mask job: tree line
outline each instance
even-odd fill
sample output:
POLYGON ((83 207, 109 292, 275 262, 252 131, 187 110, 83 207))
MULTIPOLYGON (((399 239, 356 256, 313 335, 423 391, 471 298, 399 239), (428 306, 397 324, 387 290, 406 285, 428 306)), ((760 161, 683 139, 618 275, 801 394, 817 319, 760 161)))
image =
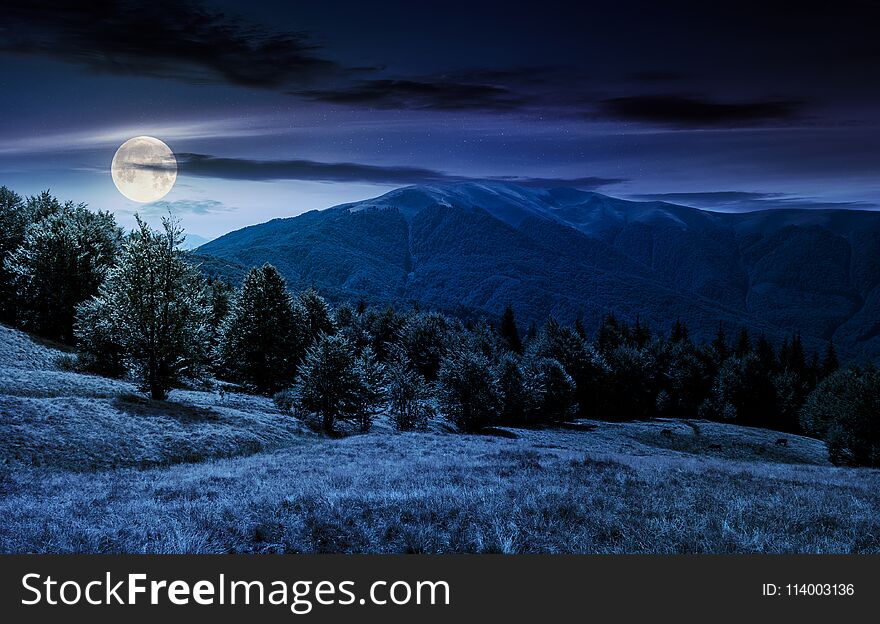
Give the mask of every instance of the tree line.
POLYGON ((657 417, 702 418, 817 436, 827 440, 832 461, 857 465, 880 465, 880 421, 875 416, 880 398, 880 376, 873 366, 841 369, 832 343, 824 354, 807 353, 797 334, 776 345, 743 329, 732 338, 720 327, 713 341, 692 341, 686 326, 677 320, 668 332, 658 334, 637 318, 632 324, 609 313, 591 333, 580 320, 569 326, 551 319, 522 333, 509 305, 498 322, 468 322, 430 311, 329 304, 313 289, 291 294, 279 272, 270 265, 251 269, 240 288, 205 278, 181 248, 184 232, 171 216, 157 232, 138 218, 134 230, 124 234, 110 213, 94 213, 81 204, 61 203, 47 192, 25 199, 0 186, 0 315, 4 322, 77 347, 79 365, 88 371, 115 377, 132 377, 153 399, 164 400, 173 387, 216 378, 274 398, 281 408, 331 434, 349 426, 365 432, 378 412, 386 408, 400 430, 420 429, 432 418, 444 418, 461 432, 477 432, 491 426, 547 426, 578 418, 627 420, 657 417))

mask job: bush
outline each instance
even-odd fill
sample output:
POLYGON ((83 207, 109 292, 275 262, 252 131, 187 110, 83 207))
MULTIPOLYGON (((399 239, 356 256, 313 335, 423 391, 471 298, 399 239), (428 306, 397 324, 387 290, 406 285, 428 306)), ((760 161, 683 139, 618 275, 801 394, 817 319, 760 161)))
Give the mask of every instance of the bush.
POLYGON ((497 383, 491 363, 486 356, 463 349, 457 349, 443 359, 438 376, 438 397, 441 408, 448 419, 462 432, 477 432, 496 421, 498 414, 499 400, 497 383))
POLYGON ((837 371, 821 382, 808 397, 801 411, 800 422, 806 433, 825 439, 831 461, 836 464, 876 467, 880 466, 880 420, 877 416, 880 411, 880 374, 875 370, 848 369, 837 371))

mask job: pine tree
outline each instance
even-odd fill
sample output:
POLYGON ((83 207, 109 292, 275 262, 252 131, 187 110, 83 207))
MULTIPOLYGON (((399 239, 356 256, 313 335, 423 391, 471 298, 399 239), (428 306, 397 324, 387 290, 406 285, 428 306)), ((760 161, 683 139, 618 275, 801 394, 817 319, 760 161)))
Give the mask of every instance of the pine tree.
POLYGON ((648 324, 642 324, 640 317, 638 314, 632 332, 632 344, 638 348, 644 348, 651 342, 651 331, 648 324))
POLYGON ((777 361, 774 348, 770 341, 766 338, 765 334, 761 333, 756 344, 755 352, 762 370, 770 372, 776 371, 777 367, 777 361))
POLYGON ((305 310, 296 304, 288 292, 283 278, 274 266, 266 263, 263 267, 251 269, 233 303, 232 308, 221 329, 221 337, 217 352, 220 374, 250 387, 261 393, 270 393, 292 384, 295 377, 296 368, 305 352, 309 330, 305 310))
POLYGON ((506 307, 502 316, 498 331, 499 336, 503 345, 510 351, 517 354, 521 354, 523 350, 523 346, 516 323, 514 312, 512 306, 508 304, 506 307))
POLYGON ((308 329, 308 334, 311 341, 316 340, 323 334, 330 334, 334 332, 335 328, 332 318, 330 309, 327 303, 317 292, 314 288, 309 288, 299 294, 298 300, 305 312, 308 329))
POLYGON ((821 366, 821 373, 822 377, 828 377, 839 369, 839 361, 834 344, 832 339, 828 344, 821 366))
POLYGON ((714 349, 718 356, 718 362, 723 362, 730 354, 729 345, 728 347, 726 333, 722 324, 719 322, 716 334, 710 345, 714 349))
POLYGON ((743 358, 752 351, 750 336, 747 329, 744 326, 740 331, 734 353, 736 357, 743 358))
POLYGON ((152 231, 136 214, 137 228, 125 239, 118 263, 110 270, 95 299, 81 308, 77 325, 79 339, 88 345, 95 332, 106 330, 127 359, 133 364, 141 389, 148 392, 153 399, 164 399, 172 386, 184 378, 197 378, 203 375, 208 353, 210 307, 204 281, 198 269, 187 263, 180 248, 183 233, 175 219, 163 219, 163 232, 152 231))
POLYGON ((678 318, 675 322, 671 331, 670 340, 673 342, 681 342, 689 340, 689 334, 687 326, 678 318))
POLYGON ((327 433, 333 433, 338 420, 356 421, 361 431, 369 430, 372 418, 383 397, 382 389, 383 367, 375 361, 371 351, 367 350, 359 356, 354 347, 342 334, 324 336, 309 348, 300 369, 296 384, 293 389, 295 401, 301 410, 318 415, 323 430, 327 433))

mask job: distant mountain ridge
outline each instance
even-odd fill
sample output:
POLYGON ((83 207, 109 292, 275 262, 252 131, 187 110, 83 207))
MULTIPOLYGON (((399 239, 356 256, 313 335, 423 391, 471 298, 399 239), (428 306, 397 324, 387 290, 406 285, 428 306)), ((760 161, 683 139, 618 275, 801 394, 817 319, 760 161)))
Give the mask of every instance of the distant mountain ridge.
POLYGON ((543 320, 551 314, 566 322, 581 317, 589 325, 610 310, 630 320, 637 315, 656 328, 666 329, 679 317, 700 337, 712 335, 720 323, 733 333, 740 325, 777 339, 797 331, 816 349, 830 339, 851 357, 875 358, 880 352, 880 213, 860 211, 786 209, 744 213, 716 213, 659 201, 635 202, 569 188, 537 189, 508 184, 471 182, 405 187, 375 198, 243 228, 201 246, 197 252, 211 271, 228 275, 268 261, 278 267, 294 289, 314 285, 336 297, 364 297, 369 301, 412 302, 449 311, 470 311, 495 316, 512 303, 522 324, 543 320))

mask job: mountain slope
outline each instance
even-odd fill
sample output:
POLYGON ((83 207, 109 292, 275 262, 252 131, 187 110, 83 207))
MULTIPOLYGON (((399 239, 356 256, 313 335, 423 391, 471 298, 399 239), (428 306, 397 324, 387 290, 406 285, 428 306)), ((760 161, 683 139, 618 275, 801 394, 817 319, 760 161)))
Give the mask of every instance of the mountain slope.
POLYGON ((732 331, 742 325, 776 339, 799 330, 810 347, 821 348, 830 337, 849 356, 880 356, 880 214, 856 211, 774 210, 742 214, 720 214, 662 202, 633 202, 573 189, 535 189, 493 182, 404 187, 376 198, 244 228, 199 247, 198 254, 247 267, 272 262, 296 289, 314 284, 334 297, 364 297, 369 301, 411 301, 449 311, 496 315, 510 302, 523 322, 543 320, 550 313, 567 322, 582 316, 589 324, 610 309, 629 319, 639 315, 654 326, 665 328, 680 317, 701 337, 712 335, 720 322, 732 331))

